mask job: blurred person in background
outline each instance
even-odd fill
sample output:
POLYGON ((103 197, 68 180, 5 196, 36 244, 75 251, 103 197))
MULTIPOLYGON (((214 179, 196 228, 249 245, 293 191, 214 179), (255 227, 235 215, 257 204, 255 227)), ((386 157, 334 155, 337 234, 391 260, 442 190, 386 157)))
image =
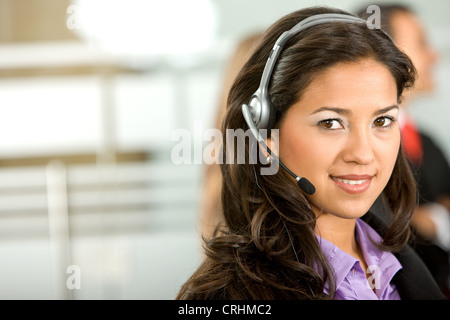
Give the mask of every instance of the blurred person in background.
MULTIPOLYGON (((216 227, 223 219, 222 211, 220 201, 221 186, 222 184, 220 166, 215 162, 206 166, 204 173, 203 184, 201 196, 201 206, 200 229, 201 234, 207 238, 214 234, 216 227)), ((225 71, 224 81, 219 99, 219 103, 215 119, 215 128, 221 129, 223 117, 225 113, 228 94, 232 84, 242 67, 250 56, 254 47, 261 36, 259 33, 252 33, 239 41, 231 56, 225 71)), ((218 143, 222 143, 222 141, 215 141, 218 143)), ((221 155, 214 155, 218 157, 221 155)))
MULTIPOLYGON (((448 298, 450 298, 449 282, 450 222, 450 168, 448 160, 436 142, 425 132, 417 127, 408 109, 409 102, 419 95, 431 94, 435 86, 433 71, 438 57, 436 51, 431 46, 427 38, 426 31, 417 14, 405 4, 376 4, 380 8, 381 20, 381 28, 391 35, 396 45, 410 57, 417 70, 418 77, 413 90, 407 93, 404 101, 401 105, 401 111, 399 117, 403 147, 415 175, 418 187, 419 197, 419 204, 413 215, 411 223, 417 234, 414 246, 430 270, 441 289, 448 298)), ((366 20, 371 14, 366 12, 366 8, 362 8, 356 13, 366 20)))

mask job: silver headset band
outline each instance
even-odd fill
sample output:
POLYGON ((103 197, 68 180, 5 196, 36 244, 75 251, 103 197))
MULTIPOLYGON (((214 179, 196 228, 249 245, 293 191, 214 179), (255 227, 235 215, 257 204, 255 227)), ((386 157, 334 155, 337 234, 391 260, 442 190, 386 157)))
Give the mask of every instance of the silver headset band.
MULTIPOLYGON (((303 30, 319 24, 334 22, 349 22, 362 23, 366 24, 365 20, 361 18, 345 14, 328 13, 324 14, 318 14, 304 19, 289 30, 282 33, 280 37, 277 40, 270 54, 265 66, 261 79, 260 85, 257 91, 260 94, 266 94, 267 92, 272 72, 279 55, 285 43, 296 34, 303 30)), ((380 30, 394 43, 393 39, 387 33, 380 29, 380 30)))

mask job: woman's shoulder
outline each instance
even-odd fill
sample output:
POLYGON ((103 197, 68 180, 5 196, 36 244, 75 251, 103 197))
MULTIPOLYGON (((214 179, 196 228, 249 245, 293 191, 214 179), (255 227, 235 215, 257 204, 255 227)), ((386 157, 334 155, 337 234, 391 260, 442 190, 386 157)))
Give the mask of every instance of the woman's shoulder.
MULTIPOLYGON (((446 299, 436 283, 430 272, 423 261, 411 246, 407 244, 403 249, 393 253, 403 267, 395 274, 392 281, 396 286, 402 299, 413 300, 433 300, 446 299)), ((373 228, 378 234, 382 235, 387 230, 387 226, 386 222, 376 215, 377 214, 369 213, 364 217, 365 222, 373 228)))

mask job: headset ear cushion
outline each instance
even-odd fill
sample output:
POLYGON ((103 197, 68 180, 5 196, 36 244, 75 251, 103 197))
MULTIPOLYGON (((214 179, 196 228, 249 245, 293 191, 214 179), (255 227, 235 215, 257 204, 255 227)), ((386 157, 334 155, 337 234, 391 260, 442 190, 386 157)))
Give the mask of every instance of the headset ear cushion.
POLYGON ((269 118, 267 126, 268 134, 270 135, 271 130, 274 126, 276 122, 277 118, 277 111, 276 109, 272 103, 269 103, 270 112, 269 117, 269 118))

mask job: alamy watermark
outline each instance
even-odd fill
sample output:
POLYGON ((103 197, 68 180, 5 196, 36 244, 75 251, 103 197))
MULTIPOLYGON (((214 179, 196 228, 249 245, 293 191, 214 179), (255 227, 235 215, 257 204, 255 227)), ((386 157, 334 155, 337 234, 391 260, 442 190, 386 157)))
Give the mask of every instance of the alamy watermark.
POLYGON ((369 29, 381 29, 381 10, 379 6, 375 5, 371 5, 367 7, 366 12, 366 13, 371 14, 366 20, 366 24, 369 29))
POLYGON ((72 4, 67 7, 66 12, 67 16, 66 21, 66 27, 70 30, 80 29, 82 25, 81 21, 80 10, 80 6, 78 5, 72 4))
POLYGON ((371 265, 367 267, 366 274, 370 274, 370 275, 367 279, 367 284, 370 289, 380 289, 381 287, 380 279, 381 275, 381 271, 379 266, 375 265, 371 265))
MULTIPOLYGON (((248 157, 248 164, 253 164, 260 163, 264 165, 261 169, 261 175, 273 175, 277 173, 279 168, 279 163, 270 158, 266 151, 257 142, 250 129, 245 131, 242 129, 226 129, 225 136, 226 150, 225 157, 223 157, 223 137, 222 133, 219 129, 213 128, 202 130, 201 122, 197 121, 194 126, 193 135, 188 129, 175 129, 172 133, 171 140, 178 142, 172 149, 171 154, 171 159, 174 164, 224 164, 242 164, 246 163, 248 157), (248 141, 248 153, 246 146, 246 141, 248 141), (205 141, 207 143, 204 147, 205 141)), ((271 151, 278 156, 278 129, 272 129, 270 137, 271 143, 271 151)), ((268 134, 268 130, 260 128, 259 133, 264 140, 267 140, 268 134)))
POLYGON ((67 279, 66 282, 66 287, 70 290, 77 289, 81 289, 81 270, 79 266, 77 265, 69 265, 66 270, 66 274, 70 274, 67 279))

